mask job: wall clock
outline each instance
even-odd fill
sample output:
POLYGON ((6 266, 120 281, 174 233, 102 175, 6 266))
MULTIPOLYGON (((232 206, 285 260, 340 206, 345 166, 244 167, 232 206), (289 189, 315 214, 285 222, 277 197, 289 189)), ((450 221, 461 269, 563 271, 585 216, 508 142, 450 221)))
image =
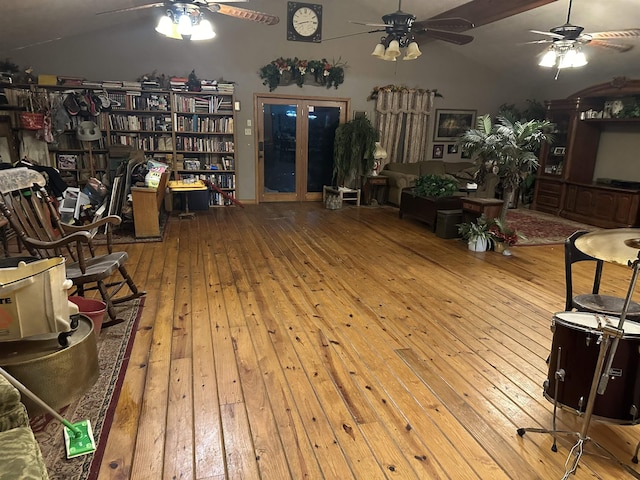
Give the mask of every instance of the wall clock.
POLYGON ((321 42, 322 22, 322 5, 296 2, 288 2, 287 17, 287 40, 294 41, 321 42))

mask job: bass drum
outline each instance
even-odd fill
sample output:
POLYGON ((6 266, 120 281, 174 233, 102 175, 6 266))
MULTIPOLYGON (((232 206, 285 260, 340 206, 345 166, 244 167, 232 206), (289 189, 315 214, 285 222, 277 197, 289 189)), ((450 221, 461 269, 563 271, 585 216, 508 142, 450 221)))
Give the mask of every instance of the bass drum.
MULTIPOLYGON (((545 384, 544 396, 553 403, 556 386, 556 371, 564 370, 564 381, 558 381, 557 402, 580 413, 585 411, 597 363, 602 335, 599 330, 596 314, 584 312, 562 312, 554 315, 552 323, 553 341, 549 364, 548 380, 545 384)), ((612 366, 612 372, 603 395, 597 394, 593 411, 594 416, 621 424, 636 424, 640 416, 640 377, 640 325, 628 320, 623 325, 624 334, 619 342, 612 366)), ((620 318, 600 316, 602 321, 606 320, 610 325, 617 326, 620 318)))

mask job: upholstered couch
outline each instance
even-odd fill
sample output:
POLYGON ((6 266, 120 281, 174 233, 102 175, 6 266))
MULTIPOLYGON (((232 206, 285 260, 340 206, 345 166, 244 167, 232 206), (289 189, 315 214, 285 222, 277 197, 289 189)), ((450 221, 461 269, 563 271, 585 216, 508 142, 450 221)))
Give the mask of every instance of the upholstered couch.
MULTIPOLYGON (((400 205, 401 195, 403 188, 411 187, 419 176, 432 174, 441 175, 450 175, 458 182, 459 188, 464 189, 468 183, 474 183, 474 176, 477 166, 471 162, 445 162, 441 160, 427 160, 413 163, 390 163, 386 164, 380 174, 388 177, 388 201, 393 204, 400 205)), ((499 181, 497 175, 487 174, 485 181, 476 191, 469 193, 470 196, 485 198, 494 198, 496 187, 499 181)))
POLYGON ((0 480, 16 480, 49 479, 39 446, 29 425, 29 420, 25 406, 21 403, 19 391, 0 374, 0 456, 2 460, 0 464, 0 480))

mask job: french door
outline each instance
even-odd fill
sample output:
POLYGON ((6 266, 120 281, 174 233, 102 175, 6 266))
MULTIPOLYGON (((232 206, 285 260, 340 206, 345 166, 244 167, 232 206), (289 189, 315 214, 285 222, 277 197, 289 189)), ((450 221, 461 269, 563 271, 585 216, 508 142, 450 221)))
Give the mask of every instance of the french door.
POLYGON ((321 201, 323 185, 331 185, 333 165, 333 143, 337 126, 346 121, 349 108, 349 99, 308 98, 291 96, 256 95, 257 137, 258 141, 257 162, 258 202, 287 201, 321 201))

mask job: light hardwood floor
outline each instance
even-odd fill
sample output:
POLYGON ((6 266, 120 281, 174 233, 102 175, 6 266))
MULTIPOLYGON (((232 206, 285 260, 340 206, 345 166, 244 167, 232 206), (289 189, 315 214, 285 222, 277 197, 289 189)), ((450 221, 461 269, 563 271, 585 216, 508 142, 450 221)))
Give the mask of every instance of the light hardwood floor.
MULTIPOLYGON (((550 427, 552 404, 541 395, 552 338, 551 320, 564 306, 563 250, 561 246, 515 247, 512 256, 470 252, 462 241, 439 239, 420 222, 398 219, 397 208, 348 207, 336 211, 326 210, 318 202, 225 208, 198 213, 193 221, 170 217, 164 242, 128 245, 130 270, 148 294, 100 472, 100 479, 360 479, 560 479, 574 438, 559 437, 557 454, 550 451, 552 441, 549 435, 529 433, 520 439, 516 427, 550 427)), ((628 464, 640 435, 639 427, 592 421, 590 436, 628 464)), ((624 470, 601 455, 588 441, 575 478, 632 478, 624 470)), ((631 275, 631 269, 606 264, 603 291, 625 296, 631 275)), ((580 418, 562 410, 557 427, 573 430, 582 428, 580 418)), ((582 291, 589 287, 586 271, 576 282, 582 291)))

